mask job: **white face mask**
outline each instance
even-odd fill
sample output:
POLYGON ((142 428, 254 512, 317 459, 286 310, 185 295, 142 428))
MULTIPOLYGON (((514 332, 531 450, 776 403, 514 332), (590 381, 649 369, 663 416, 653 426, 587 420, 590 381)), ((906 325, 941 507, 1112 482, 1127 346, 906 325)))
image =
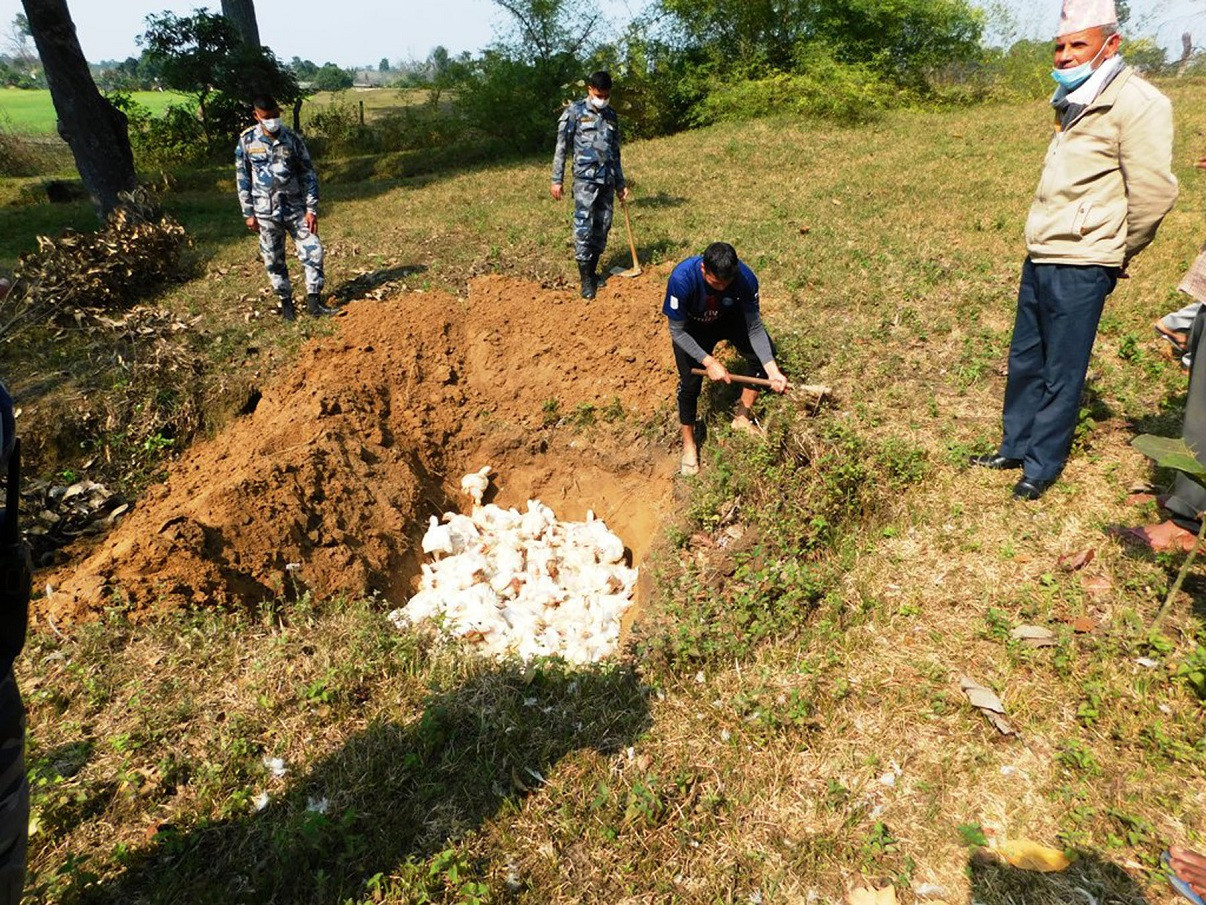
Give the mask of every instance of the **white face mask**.
POLYGON ((592 96, 588 96, 588 104, 596 110, 602 110, 609 105, 609 99, 592 96))
POLYGON ((273 134, 278 133, 282 125, 282 120, 278 117, 273 118, 263 119, 260 122, 263 129, 267 132, 273 134))

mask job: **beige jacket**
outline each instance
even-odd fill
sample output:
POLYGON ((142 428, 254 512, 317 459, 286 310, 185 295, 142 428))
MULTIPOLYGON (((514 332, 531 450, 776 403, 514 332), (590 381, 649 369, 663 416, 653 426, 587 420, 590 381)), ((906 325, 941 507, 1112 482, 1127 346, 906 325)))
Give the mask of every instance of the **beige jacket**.
POLYGON ((1173 119, 1170 101, 1127 65, 1065 130, 1057 131, 1049 147, 1038 188, 1026 224, 1026 242, 1030 258, 1036 263, 1115 266, 1123 267, 1152 241, 1163 218, 1174 205, 1179 186, 1171 170, 1173 143, 1173 119))

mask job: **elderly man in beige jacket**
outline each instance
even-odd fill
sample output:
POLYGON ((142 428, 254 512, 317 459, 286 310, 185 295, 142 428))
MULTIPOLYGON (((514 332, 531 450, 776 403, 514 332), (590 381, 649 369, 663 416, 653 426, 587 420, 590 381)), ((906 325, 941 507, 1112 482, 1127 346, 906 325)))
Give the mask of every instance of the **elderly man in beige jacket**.
POLYGON ((1015 499, 1037 500, 1059 477, 1070 450, 1089 362, 1104 302, 1131 261, 1152 241, 1162 220, 1177 198, 1177 182, 1172 173, 1173 123, 1170 101, 1122 61, 1114 0, 1065 0, 1054 48, 1055 129, 1026 225, 1027 258, 1022 273, 1004 404, 1002 443, 996 453, 973 457, 971 464, 994 469, 1022 469, 1022 476, 1013 489, 1015 499))

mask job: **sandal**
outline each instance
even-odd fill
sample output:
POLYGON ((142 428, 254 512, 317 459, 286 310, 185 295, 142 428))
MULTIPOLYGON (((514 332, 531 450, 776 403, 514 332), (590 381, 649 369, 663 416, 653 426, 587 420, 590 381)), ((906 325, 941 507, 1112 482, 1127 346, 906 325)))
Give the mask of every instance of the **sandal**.
POLYGON ((1154 325, 1154 330, 1159 337, 1164 339, 1171 344, 1173 348, 1179 356, 1183 355, 1188 351, 1189 333, 1172 330, 1166 327, 1161 321, 1157 321, 1154 325))
POLYGON ((1161 856, 1161 860, 1168 871, 1168 879, 1170 884, 1177 893, 1187 900, 1195 905, 1206 905, 1206 901, 1194 891, 1190 885, 1173 871, 1171 864, 1171 854, 1166 850, 1161 856))

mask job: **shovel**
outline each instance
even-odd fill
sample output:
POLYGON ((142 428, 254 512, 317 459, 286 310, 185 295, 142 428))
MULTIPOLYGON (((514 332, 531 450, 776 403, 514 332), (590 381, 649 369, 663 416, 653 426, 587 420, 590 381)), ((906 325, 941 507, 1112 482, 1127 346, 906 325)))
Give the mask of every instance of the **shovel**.
MULTIPOLYGON (((823 385, 793 385, 788 383, 788 392, 804 394, 815 399, 818 405, 823 400, 831 395, 830 387, 823 385)), ((729 377, 733 383, 768 389, 772 387, 772 382, 768 379, 752 377, 730 373, 729 377)), ((700 376, 707 376, 707 370, 700 368, 694 368, 691 373, 700 376)))
POLYGON ((610 275, 631 278, 641 275, 642 271, 638 258, 633 236, 627 201, 622 199, 621 204, 623 210, 628 240, 632 257, 632 267, 628 269, 613 267, 610 271, 610 275))

